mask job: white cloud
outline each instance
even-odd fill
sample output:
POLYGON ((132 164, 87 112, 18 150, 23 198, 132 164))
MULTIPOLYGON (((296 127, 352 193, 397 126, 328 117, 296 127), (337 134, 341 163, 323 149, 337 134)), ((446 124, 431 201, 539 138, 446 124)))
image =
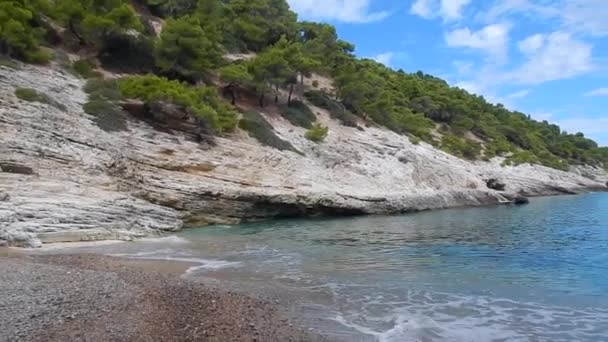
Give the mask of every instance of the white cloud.
POLYGON ((382 20, 390 14, 386 11, 372 12, 370 9, 371 0, 288 0, 290 7, 301 16, 308 19, 316 19, 335 20, 343 22, 358 23, 364 23, 382 20))
POLYGON ((549 81, 569 78, 590 72, 594 67, 592 60, 592 47, 587 43, 577 40, 567 33, 561 32, 555 32, 545 36, 540 37, 533 36, 527 38, 520 43, 520 47, 527 55, 527 60, 518 68, 504 75, 504 80, 522 84, 538 84, 549 81))
POLYGON ((507 95, 506 98, 507 99, 517 99, 522 98, 527 96, 531 91, 530 89, 525 89, 518 91, 507 95))
POLYGON ((500 59, 504 59, 506 55, 509 36, 510 25, 506 24, 493 24, 485 27, 478 31, 472 31, 468 28, 457 29, 447 33, 445 39, 448 46, 453 47, 460 47, 483 50, 488 54, 500 59))
POLYGON ((553 6, 538 4, 531 0, 496 0, 488 11, 478 14, 476 19, 480 20, 483 22, 490 23, 509 15, 516 14, 523 14, 523 15, 535 18, 541 17, 545 18, 554 17, 559 15, 559 9, 553 6))
POLYGON ((569 29, 578 32, 587 33, 596 36, 601 36, 608 35, 608 4, 606 0, 568 0, 564 9, 560 14, 565 26, 569 29))
POLYGON ((392 61, 396 54, 393 52, 385 52, 370 58, 372 59, 379 63, 383 64, 388 67, 390 66, 392 61))
POLYGON ((599 88, 585 93, 585 96, 608 96, 608 87, 602 87, 604 88, 599 88))
POLYGON ((460 76, 466 76, 470 74, 471 74, 475 65, 472 62, 460 61, 457 60, 452 63, 453 65, 456 69, 457 74, 460 76))
POLYGON ((441 0, 441 10, 442 17, 447 20, 452 20, 460 18, 462 14, 461 14, 465 7, 469 4, 471 0, 441 0))
POLYGON ((604 36, 608 35, 608 7, 606 0, 554 0, 550 1, 540 0, 496 0, 488 11, 478 14, 477 19, 487 23, 495 22, 499 18, 516 14, 525 16, 533 20, 544 19, 542 20, 557 19, 561 26, 561 30, 597 36, 604 36))
POLYGON ((411 13, 427 19, 435 18, 440 16, 447 21, 460 19, 465 8, 472 0, 416 0, 409 9, 411 13))
POLYGON ((427 19, 429 19, 433 17, 433 7, 435 3, 435 0, 416 0, 412 5, 410 9, 411 13, 427 19))
POLYGON ((541 34, 534 34, 519 42, 518 46, 521 52, 528 55, 532 54, 538 51, 543 45, 545 38, 545 36, 541 34))

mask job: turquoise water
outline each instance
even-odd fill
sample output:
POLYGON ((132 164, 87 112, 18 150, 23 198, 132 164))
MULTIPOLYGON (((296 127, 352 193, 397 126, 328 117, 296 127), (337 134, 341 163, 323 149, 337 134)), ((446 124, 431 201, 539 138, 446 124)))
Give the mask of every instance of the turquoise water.
POLYGON ((184 276, 203 282, 218 279, 242 289, 272 294, 289 303, 293 314, 301 323, 339 339, 353 341, 608 341, 608 194, 599 194, 534 199, 528 206, 506 206, 445 210, 390 217, 372 217, 318 220, 286 220, 234 226, 223 226, 185 231, 174 242, 150 243, 131 256, 196 260, 201 264, 193 268, 184 276))

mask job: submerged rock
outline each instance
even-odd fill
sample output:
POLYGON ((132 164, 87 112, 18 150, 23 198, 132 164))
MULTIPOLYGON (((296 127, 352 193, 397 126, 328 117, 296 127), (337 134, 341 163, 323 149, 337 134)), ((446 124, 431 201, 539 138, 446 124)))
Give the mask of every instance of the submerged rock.
POLYGON ((519 195, 520 196, 516 196, 513 200, 513 203, 516 205, 522 205, 529 204, 530 201, 529 200, 527 197, 519 195))

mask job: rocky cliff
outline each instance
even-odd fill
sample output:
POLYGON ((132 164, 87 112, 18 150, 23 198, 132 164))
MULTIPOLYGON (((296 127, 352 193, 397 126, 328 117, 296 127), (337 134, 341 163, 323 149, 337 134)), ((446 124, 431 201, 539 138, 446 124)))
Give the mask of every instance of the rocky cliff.
POLYGON ((330 134, 323 144, 314 144, 304 138, 304 130, 293 126, 280 117, 265 115, 279 136, 294 145, 304 155, 265 147, 241 131, 217 140, 216 147, 194 141, 188 135, 174 131, 156 129, 147 122, 134 117, 128 118, 128 131, 108 132, 100 129, 81 108, 87 97, 82 90, 84 81, 55 67, 23 66, 18 70, 0 66, 0 239, 17 246, 36 246, 48 242, 112 239, 126 239, 180 229, 184 227, 291 216, 380 214, 506 202, 516 194, 547 195, 605 189, 607 175, 603 170, 587 167, 565 172, 534 165, 500 167, 500 158, 487 162, 468 162, 444 153, 425 143, 414 145, 405 137, 380 128, 366 127, 363 131, 342 126, 319 108, 314 108, 323 124, 329 126, 330 134), (65 107, 19 100, 14 94, 17 87, 34 88, 65 107))

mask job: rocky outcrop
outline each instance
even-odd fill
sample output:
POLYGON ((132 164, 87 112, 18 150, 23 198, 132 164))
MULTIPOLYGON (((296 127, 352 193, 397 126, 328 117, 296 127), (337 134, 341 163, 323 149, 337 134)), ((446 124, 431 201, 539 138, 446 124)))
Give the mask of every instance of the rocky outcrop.
POLYGON ((491 178, 486 181, 486 186, 490 189, 498 191, 504 191, 507 185, 494 178, 491 178))
POLYGON ((277 217, 382 214, 506 202, 508 194, 545 195, 605 189, 606 174, 600 169, 581 168, 569 173, 534 165, 501 168, 499 159, 488 162, 468 162, 444 153, 425 143, 413 144, 405 137, 380 128, 368 127, 363 131, 340 125, 321 109, 314 108, 322 124, 330 128, 330 134, 322 145, 304 139, 304 129, 293 126, 280 117, 265 115, 279 137, 289 142, 303 155, 264 147, 241 131, 214 140, 214 145, 205 141, 205 130, 189 117, 179 121, 180 112, 167 107, 122 106, 132 112, 127 131, 107 132, 97 127, 92 118, 81 110, 87 96, 80 90, 84 82, 55 68, 25 66, 20 70, 0 68, 0 239, 19 246, 36 246, 46 242, 133 238, 207 224, 251 221, 277 217), (15 87, 34 88, 66 106, 66 112, 42 103, 20 101, 14 96, 15 87), (486 180, 494 178, 504 183, 507 191, 503 192, 488 188, 486 180))

